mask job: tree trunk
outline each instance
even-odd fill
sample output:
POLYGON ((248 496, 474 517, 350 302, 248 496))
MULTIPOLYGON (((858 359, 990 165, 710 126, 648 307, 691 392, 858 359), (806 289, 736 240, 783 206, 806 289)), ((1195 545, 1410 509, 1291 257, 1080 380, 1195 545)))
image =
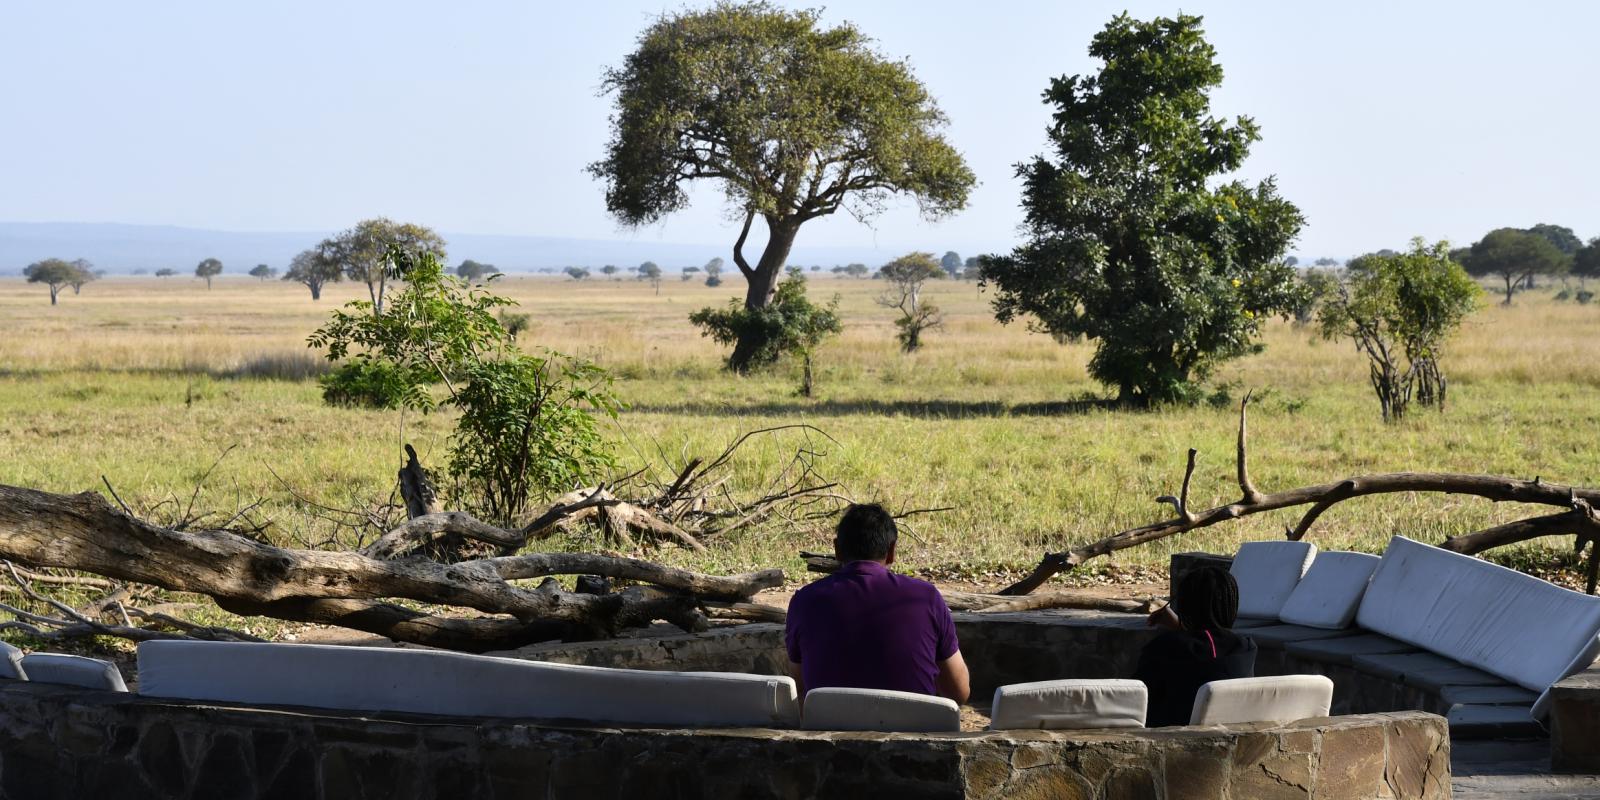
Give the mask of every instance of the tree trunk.
MULTIPOLYGON (((737 245, 735 254, 748 283, 745 305, 747 310, 754 311, 770 305, 800 226, 797 220, 769 220, 769 239, 761 257, 754 269, 746 270, 737 245)), ((736 373, 745 374, 753 365, 754 358, 767 342, 760 334, 747 331, 740 336, 729 359, 729 368, 736 373)))
POLYGON ((51 285, 50 288, 50 297, 51 305, 53 306, 58 304, 58 295, 59 291, 58 287, 51 285))
POLYGON ((321 287, 321 283, 308 284, 313 301, 317 301, 320 300, 321 287))
POLYGON ((1505 286, 1505 297, 1502 305, 1509 306, 1512 304, 1512 299, 1515 288, 1512 275, 1507 274, 1504 276, 1505 286))

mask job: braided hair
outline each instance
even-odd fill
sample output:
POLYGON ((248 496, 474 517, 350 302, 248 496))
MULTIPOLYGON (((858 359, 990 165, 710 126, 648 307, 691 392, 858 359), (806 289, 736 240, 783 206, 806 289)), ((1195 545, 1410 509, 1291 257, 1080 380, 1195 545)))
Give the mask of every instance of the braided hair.
POLYGON ((1239 603, 1238 585, 1233 576, 1226 570, 1213 566, 1204 566, 1184 574, 1177 585, 1173 601, 1183 628, 1191 632, 1230 630, 1236 621, 1239 603))

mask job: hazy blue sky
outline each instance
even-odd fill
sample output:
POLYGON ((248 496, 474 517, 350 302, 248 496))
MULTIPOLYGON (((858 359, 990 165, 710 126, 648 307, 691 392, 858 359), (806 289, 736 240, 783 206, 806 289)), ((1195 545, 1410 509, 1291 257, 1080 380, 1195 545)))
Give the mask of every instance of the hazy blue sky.
MULTIPOLYGON (((326 230, 381 213, 450 231, 696 242, 730 242, 736 232, 713 190, 698 192, 694 208, 645 231, 624 232, 605 214, 600 187, 581 170, 601 154, 610 103, 595 95, 602 66, 619 62, 654 15, 679 5, 656 2, 546 3, 524 2, 118 2, 5 2, 0 11, 0 220, 152 223, 239 230, 326 230)), ((1600 2, 1388 2, 1221 2, 1184 4, 1184 11, 1201 14, 1228 76, 1213 105, 1219 113, 1253 115, 1265 134, 1243 173, 1252 178, 1272 173, 1309 219, 1298 253, 1338 255, 1402 244, 1414 234, 1469 242, 1491 227, 1548 221, 1573 226, 1584 238, 1600 235, 1600 45, 1600 2)), ((1085 51, 1093 33, 1123 7, 1142 18, 1179 10, 1173 3, 851 1, 828 4, 825 20, 852 20, 877 39, 882 53, 908 58, 951 118, 948 134, 982 181, 967 211, 941 224, 924 223, 907 203, 866 228, 845 217, 807 224, 802 244, 973 251, 1009 248, 1019 216, 1012 164, 1042 150, 1047 112, 1039 97, 1050 76, 1095 70, 1085 51)))

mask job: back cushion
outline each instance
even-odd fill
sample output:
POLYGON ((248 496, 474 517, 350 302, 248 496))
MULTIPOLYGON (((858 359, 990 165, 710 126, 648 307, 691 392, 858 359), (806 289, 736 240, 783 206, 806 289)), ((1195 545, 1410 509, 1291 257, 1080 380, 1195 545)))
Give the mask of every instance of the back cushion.
POLYGON ((1540 692, 1593 660, 1600 623, 1600 598, 1584 595, 1488 562, 1396 536, 1392 539, 1371 581, 1356 618, 1359 626, 1426 649, 1540 692))
POLYGON ((1336 629, 1347 628, 1353 623, 1372 574, 1380 562, 1380 558, 1369 554, 1346 552, 1322 552, 1317 555, 1308 571, 1290 595, 1279 615, 1283 622, 1315 628, 1336 629))
MULTIPOLYGON (((1284 605, 1310 566, 1316 554, 1316 546, 1307 542, 1278 541, 1274 542, 1251 542, 1242 544, 1229 570, 1238 583, 1240 598, 1239 617, 1277 620, 1284 605)), ((1181 616, 1181 606, 1176 612, 1181 616)))
POLYGON ((138 645, 140 695, 249 704, 295 705, 358 711, 384 711, 462 716, 562 719, 625 724, 735 727, 794 727, 799 721, 794 682, 787 677, 732 673, 699 673, 611 669, 412 649, 183 641, 150 641, 138 645))
POLYGON ((993 696, 991 730, 1019 729, 1139 728, 1144 726, 1148 701, 1147 687, 1141 681, 1116 679, 1070 679, 1014 684, 998 687, 993 696))
POLYGON ((907 732, 951 732, 960 730, 959 708, 955 702, 946 698, 901 691, 851 688, 821 688, 807 693, 803 711, 803 727, 808 730, 907 732))
POLYGON ((25 671, 21 664, 24 655, 21 650, 5 642, 0 642, 0 678, 18 680, 27 680, 25 671))
POLYGON ((1327 716, 1331 705, 1334 684, 1329 678, 1319 675, 1284 675, 1212 681, 1202 686, 1196 697, 1190 725, 1204 725, 1261 722, 1283 724, 1303 719, 1327 716))
POLYGON ((115 665, 107 661, 74 655, 35 653, 22 658, 20 664, 22 670, 32 682, 68 685, 104 691, 126 692, 127 688, 123 678, 115 665))

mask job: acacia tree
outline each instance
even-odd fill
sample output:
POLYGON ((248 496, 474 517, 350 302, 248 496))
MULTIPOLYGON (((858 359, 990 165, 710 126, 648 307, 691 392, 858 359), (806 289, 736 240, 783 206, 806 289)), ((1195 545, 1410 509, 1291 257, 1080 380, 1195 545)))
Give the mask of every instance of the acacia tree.
POLYGON ((51 305, 57 305, 60 290, 71 283, 78 275, 78 269, 71 263, 59 258, 49 258, 29 265, 22 271, 28 283, 42 283, 48 287, 51 305))
MULTIPOLYGON (((907 354, 921 347, 921 336, 925 331, 940 328, 943 322, 941 310, 936 305, 921 303, 921 292, 926 281, 946 277, 946 271, 932 259, 932 253, 914 252, 900 257, 880 268, 879 275, 889 285, 876 301, 881 306, 898 309, 902 316, 894 323, 899 330, 896 337, 907 354)), ((955 262, 959 269, 960 261, 958 257, 955 262)))
POLYGON ((74 295, 80 294, 83 286, 104 276, 105 272, 101 270, 95 270, 91 262, 85 259, 79 258, 71 262, 74 272, 68 283, 72 287, 74 295))
POLYGON ((940 265, 946 274, 953 277, 960 274, 963 264, 963 260, 961 256, 954 251, 947 251, 940 260, 940 265))
MULTIPOLYGON (((964 207, 975 178, 960 155, 941 135, 946 118, 906 62, 883 58, 855 26, 820 27, 816 11, 790 11, 765 2, 720 2, 707 10, 664 15, 642 33, 636 50, 603 77, 604 91, 615 95, 613 133, 605 158, 591 165, 590 172, 605 183, 607 208, 626 226, 650 224, 689 205, 687 184, 702 180, 717 181, 733 213, 744 219, 733 249, 733 261, 749 283, 743 307, 752 313, 771 305, 795 238, 804 222, 845 210, 861 220, 876 214, 893 194, 915 196, 925 216, 938 219, 964 207), (758 216, 767 228, 767 242, 754 267, 745 259, 743 247, 758 216)), ((734 343, 729 368, 742 374, 768 344, 758 339, 764 327, 752 324, 734 343)))
POLYGON ((491 264, 486 264, 470 259, 465 259, 455 269, 455 274, 471 282, 481 281, 490 275, 499 274, 500 270, 491 264))
POLYGON ((564 274, 575 280, 582 280, 587 279, 590 275, 589 269, 573 266, 565 267, 564 274))
POLYGON ((1472 246, 1466 254, 1464 265, 1469 274, 1478 277, 1493 277, 1504 281, 1504 306, 1511 305, 1514 293, 1529 283, 1535 274, 1560 274, 1567 265, 1567 258, 1545 236, 1525 230, 1510 228, 1500 228, 1490 232, 1472 246))
POLYGON ((212 285, 212 279, 223 271, 223 264, 218 259, 212 258, 207 258, 198 263, 195 269, 195 276, 202 278, 206 281, 207 289, 210 290, 212 285))
POLYGON ((257 277, 260 282, 276 276, 276 270, 266 264, 258 264, 249 271, 249 276, 257 277))
POLYGON ((637 279, 649 281, 653 287, 656 295, 659 295, 661 281, 663 273, 661 268, 655 263, 651 261, 646 261, 637 268, 637 279))
POLYGON ((1580 287, 1585 287, 1587 278, 1600 278, 1600 237, 1594 237, 1574 255, 1572 274, 1580 279, 1580 287))
POLYGON ((1447 385, 1440 363, 1444 342, 1476 307, 1481 290, 1460 265, 1451 260, 1447 241, 1430 245, 1420 238, 1413 239, 1410 251, 1404 254, 1363 256, 1351 261, 1344 279, 1326 299, 1318 314, 1324 338, 1348 338, 1369 358, 1369 376, 1386 422, 1403 418, 1413 397, 1423 405, 1444 408, 1447 385))
POLYGON ((1101 382, 1117 388, 1120 402, 1137 407, 1198 397, 1198 384, 1217 363, 1261 349, 1256 340, 1265 317, 1290 313, 1302 291, 1281 257, 1304 223, 1298 208, 1279 196, 1272 178, 1257 184, 1210 182, 1240 168, 1259 132, 1252 119, 1218 120, 1209 114, 1209 93, 1224 76, 1197 16, 1141 22, 1120 14, 1095 36, 1088 52, 1106 62, 1098 75, 1054 79, 1045 97, 1056 109, 1049 132, 1056 160, 1041 156, 1019 166, 1029 240, 1008 255, 983 257, 983 281, 995 288, 994 309, 1002 324, 1029 317, 1032 326, 1062 340, 1090 338, 1096 346, 1088 371, 1101 382))
POLYGON ((162 278, 174 276, 178 272, 171 268, 160 268, 155 271, 154 276, 162 278))
POLYGON ((425 226, 409 223, 398 223, 383 217, 360 221, 353 227, 321 242, 318 247, 323 258, 339 267, 347 278, 364 283, 369 288, 369 298, 375 313, 383 314, 386 289, 389 281, 403 279, 403 275, 391 268, 390 255, 395 252, 432 254, 442 261, 445 257, 445 242, 438 234, 425 226))
POLYGON ((311 248, 303 251, 294 256, 281 280, 298 282, 308 287, 313 301, 319 300, 323 286, 327 283, 340 281, 343 276, 340 266, 324 257, 321 248, 311 248))

